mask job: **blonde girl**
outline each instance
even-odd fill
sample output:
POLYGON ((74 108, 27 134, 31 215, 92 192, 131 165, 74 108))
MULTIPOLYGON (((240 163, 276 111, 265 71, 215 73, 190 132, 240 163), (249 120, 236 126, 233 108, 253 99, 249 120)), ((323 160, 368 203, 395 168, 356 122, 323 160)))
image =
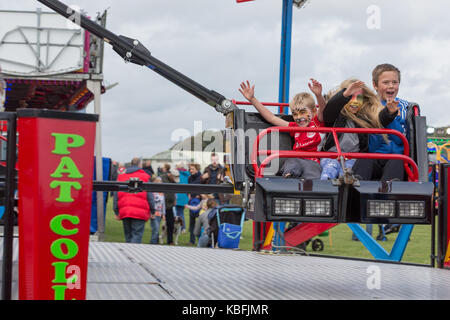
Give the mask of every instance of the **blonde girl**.
MULTIPOLYGON (((342 82, 338 91, 330 97, 323 111, 323 120, 326 127, 359 128, 383 128, 393 121, 396 115, 382 105, 379 100, 376 94, 365 85, 362 81, 355 79, 350 79, 342 82)), ((338 139, 342 152, 368 152, 368 145, 369 138, 368 134, 342 133, 338 133, 338 139)), ((324 180, 337 178, 343 172, 338 159, 333 159, 323 158, 321 161, 322 172, 321 179, 324 180)), ((333 152, 337 151, 333 137, 330 133, 325 140, 324 151, 333 152)), ((356 159, 349 159, 345 161, 345 168, 351 168, 356 159)), ((386 135, 383 139, 387 140, 386 135)))

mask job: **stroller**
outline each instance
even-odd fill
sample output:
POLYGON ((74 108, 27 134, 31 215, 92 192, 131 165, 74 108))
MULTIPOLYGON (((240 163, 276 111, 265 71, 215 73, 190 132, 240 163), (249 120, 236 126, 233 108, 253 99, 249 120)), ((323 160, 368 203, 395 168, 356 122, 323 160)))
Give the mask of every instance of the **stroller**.
MULTIPOLYGON (((318 238, 329 236, 329 231, 324 231, 324 232, 310 239, 309 239, 302 243, 297 245, 296 247, 305 251, 307 250, 307 246, 311 243, 311 247, 313 251, 323 251, 324 249, 324 242, 320 239, 318 238)), ((286 228, 285 232, 287 232, 293 228, 302 223, 289 223, 288 227, 286 228)))
POLYGON ((240 238, 242 233, 245 219, 245 209, 236 205, 222 205, 213 209, 208 216, 210 238, 212 242, 212 247, 215 247, 215 243, 220 248, 224 248, 235 249, 239 247, 240 238))

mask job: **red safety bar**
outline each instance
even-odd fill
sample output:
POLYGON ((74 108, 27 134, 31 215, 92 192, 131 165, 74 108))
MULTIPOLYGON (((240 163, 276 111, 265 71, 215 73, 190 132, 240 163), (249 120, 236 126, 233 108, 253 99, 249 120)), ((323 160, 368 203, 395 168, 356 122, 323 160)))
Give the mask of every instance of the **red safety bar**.
POLYGON ((300 157, 329 158, 339 159, 342 157, 349 159, 359 159, 363 158, 376 159, 391 159, 402 160, 404 164, 405 170, 408 175, 409 181, 418 181, 418 166, 409 156, 409 144, 405 136, 396 130, 388 129, 349 128, 334 128, 322 127, 318 128, 290 127, 270 127, 259 133, 253 146, 253 151, 251 157, 252 164, 255 172, 255 177, 259 178, 263 177, 265 167, 275 158, 296 158, 300 157), (271 132, 304 132, 302 131, 311 132, 331 133, 335 141, 337 152, 322 152, 300 151, 268 150, 258 150, 260 140, 266 135, 271 132), (337 135, 339 132, 344 133, 384 134, 390 134, 398 136, 402 140, 404 147, 404 155, 396 154, 364 153, 346 153, 341 151, 337 135), (258 168, 257 157, 261 155, 268 156, 258 168), (409 167, 408 163, 412 167, 412 171, 409 167))

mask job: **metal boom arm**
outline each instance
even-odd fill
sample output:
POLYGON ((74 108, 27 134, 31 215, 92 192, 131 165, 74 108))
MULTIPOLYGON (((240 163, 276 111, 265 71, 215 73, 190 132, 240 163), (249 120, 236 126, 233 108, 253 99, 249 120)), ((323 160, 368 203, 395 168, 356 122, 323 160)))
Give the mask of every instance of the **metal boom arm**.
POLYGON ((59 14, 70 20, 106 42, 112 45, 114 51, 116 51, 120 56, 126 60, 139 65, 146 66, 167 79, 213 107, 219 112, 226 114, 234 110, 236 107, 231 101, 215 91, 208 89, 157 59, 152 56, 149 50, 142 45, 139 41, 123 36, 117 35, 87 18, 80 13, 75 11, 65 4, 57 0, 37 0, 41 3, 50 8, 59 14))

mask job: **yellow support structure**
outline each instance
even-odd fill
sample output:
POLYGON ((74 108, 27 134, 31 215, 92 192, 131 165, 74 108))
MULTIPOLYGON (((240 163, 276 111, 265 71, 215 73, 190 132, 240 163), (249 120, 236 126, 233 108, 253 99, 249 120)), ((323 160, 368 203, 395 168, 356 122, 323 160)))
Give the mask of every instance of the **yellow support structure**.
POLYGON ((266 237, 265 242, 264 241, 263 247, 265 247, 271 244, 274 233, 273 223, 271 223, 270 228, 266 237))
POLYGON ((450 262, 450 243, 449 243, 446 254, 444 261, 444 264, 448 264, 446 263, 450 262))

